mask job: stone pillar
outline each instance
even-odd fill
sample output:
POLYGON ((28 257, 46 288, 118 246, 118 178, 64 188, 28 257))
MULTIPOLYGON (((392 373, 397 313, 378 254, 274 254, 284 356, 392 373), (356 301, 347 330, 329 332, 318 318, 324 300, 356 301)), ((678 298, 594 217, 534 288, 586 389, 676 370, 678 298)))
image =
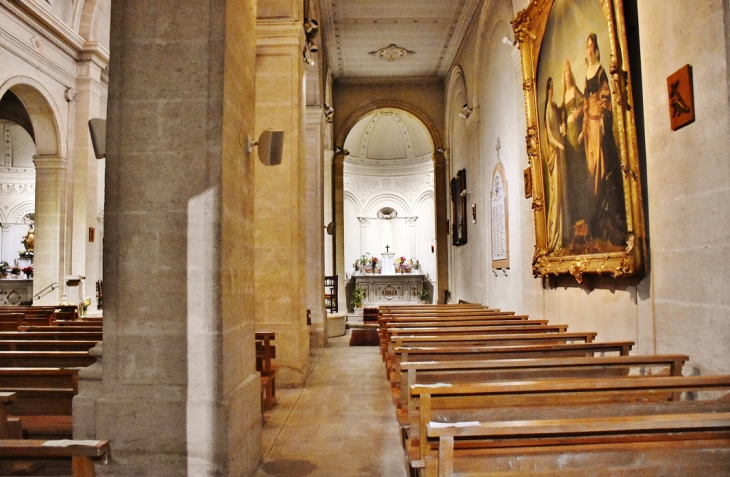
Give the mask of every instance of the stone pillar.
POLYGON ((10 254, 9 245, 9 233, 11 226, 4 224, 0 224, 0 229, 1 233, 0 238, 0 261, 4 261, 10 263, 9 258, 10 254))
POLYGON ((418 230, 416 224, 418 217, 410 217, 407 219, 408 227, 408 258, 417 258, 418 244, 418 230))
MULTIPOLYGON (((324 175, 323 188, 324 210, 324 226, 333 223, 336 228, 343 226, 336 223, 333 208, 332 198, 333 194, 332 182, 333 162, 333 151, 330 149, 324 149, 324 175)), ((325 275, 334 275, 337 273, 334 265, 334 259, 333 255, 334 251, 333 246, 334 235, 330 235, 325 229, 324 234, 325 275)))
POLYGON ((324 212, 323 189, 323 127, 325 123, 325 117, 322 108, 318 106, 307 107, 306 116, 306 205, 307 213, 306 230, 307 236, 306 243, 307 253, 306 262, 307 308, 311 313, 311 343, 316 346, 323 346, 326 341, 326 315, 324 305, 324 251, 323 216, 324 212))
POLYGON ((91 309, 97 309, 94 289, 96 281, 100 278, 100 263, 101 237, 96 234, 98 213, 101 208, 99 198, 105 194, 97 188, 97 177, 103 170, 102 160, 95 159, 88 128, 88 119, 100 117, 105 109, 102 104, 102 73, 109 60, 108 52, 98 42, 86 42, 77 63, 78 73, 73 99, 75 103, 73 120, 75 133, 74 140, 72 191, 73 201, 70 239, 72 243, 71 274, 85 276, 87 285, 87 297, 92 299, 91 309), (95 228, 93 243, 89 241, 89 227, 95 228))
POLYGON ((284 11, 285 18, 263 19, 260 12, 257 28, 256 89, 256 134, 268 128, 284 131, 283 161, 279 166, 266 166, 256 161, 255 200, 256 301, 256 325, 259 329, 276 332, 277 363, 280 367, 276 377, 278 385, 295 387, 303 385, 309 370, 310 341, 306 319, 307 239, 307 223, 311 220, 321 227, 321 217, 308 217, 306 204, 307 174, 304 135, 304 113, 305 103, 303 83, 305 64, 302 59, 304 36, 302 24, 302 4, 298 3, 297 11, 284 11))
MULTIPOLYGON (((255 0, 203 2, 196 0, 162 0, 150 2, 112 1, 111 52, 107 141, 104 264, 104 357, 102 395, 94 402, 95 438, 112 441, 113 463, 96 468, 101 475, 125 476, 142 475, 254 475, 261 458, 260 378, 255 370, 253 264, 253 160, 245 146, 245 136, 254 133, 255 0)), ((83 422, 73 423, 79 429, 89 430, 83 422)))
POLYGON ((368 253, 368 226, 369 222, 368 218, 364 217, 357 217, 360 224, 359 229, 359 255, 363 255, 368 253))
POLYGON ((334 220, 337 225, 335 234, 333 237, 334 261, 333 266, 339 281, 338 286, 338 300, 341 305, 347 307, 347 300, 345 288, 346 283, 345 279, 346 265, 344 261, 344 163, 345 155, 339 152, 334 155, 333 162, 333 200, 334 220))
POLYGON ((437 266, 436 277, 431 277, 432 280, 437 280, 437 290, 435 290, 434 303, 444 303, 444 293, 448 288, 448 252, 450 245, 450 238, 448 230, 448 209, 450 205, 449 192, 448 185, 449 181, 446 170, 446 159, 443 152, 437 150, 434 154, 434 192, 436 212, 436 256, 437 266))
MULTIPOLYGON (((34 266, 33 295, 54 283, 62 284, 65 266, 64 225, 66 212, 65 203, 65 190, 67 162, 65 158, 57 156, 38 155, 33 158, 36 170, 35 227, 34 266)), ((57 287, 55 290, 34 301, 34 305, 57 305, 60 298, 59 294, 62 287, 57 287)))

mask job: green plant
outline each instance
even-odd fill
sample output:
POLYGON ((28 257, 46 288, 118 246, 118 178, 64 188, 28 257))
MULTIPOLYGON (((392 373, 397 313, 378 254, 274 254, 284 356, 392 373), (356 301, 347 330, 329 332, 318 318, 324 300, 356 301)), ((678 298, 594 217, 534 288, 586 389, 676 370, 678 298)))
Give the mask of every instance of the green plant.
POLYGON ((423 287, 419 293, 419 300, 423 302, 425 302, 427 299, 428 295, 428 291, 424 288, 423 287))
POLYGON ((10 271, 10 273, 17 276, 18 275, 21 273, 21 269, 17 266, 13 266, 10 271))
POLYGON ((10 267, 8 263, 3 261, 4 262, 0 262, 0 274, 5 275, 9 272, 10 268, 10 267))
POLYGON ((362 287, 358 286, 354 288, 352 295, 352 299, 351 303, 355 306, 361 305, 363 303, 365 296, 365 289, 362 287))

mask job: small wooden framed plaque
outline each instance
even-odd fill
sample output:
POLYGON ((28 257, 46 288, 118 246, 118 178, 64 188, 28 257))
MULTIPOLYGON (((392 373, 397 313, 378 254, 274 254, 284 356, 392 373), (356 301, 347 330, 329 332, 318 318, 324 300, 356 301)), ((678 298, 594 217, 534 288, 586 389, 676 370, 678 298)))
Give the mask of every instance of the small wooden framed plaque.
POLYGON ((667 78, 668 96, 671 129, 675 131, 693 122, 695 118, 695 111, 693 99, 693 91, 691 66, 687 64, 671 75, 667 78))

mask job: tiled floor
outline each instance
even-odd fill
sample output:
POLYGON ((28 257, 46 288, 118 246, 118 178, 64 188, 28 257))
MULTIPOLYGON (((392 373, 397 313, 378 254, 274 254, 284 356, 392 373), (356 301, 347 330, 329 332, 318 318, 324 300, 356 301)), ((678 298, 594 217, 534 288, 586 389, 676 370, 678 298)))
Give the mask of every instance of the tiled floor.
POLYGON ((277 406, 265 414, 263 432, 264 460, 256 476, 325 476, 406 477, 404 455, 400 442, 395 412, 378 347, 349 347, 349 336, 330 339, 326 348, 316 351, 312 358, 314 368, 304 388, 300 389, 277 389, 277 406))

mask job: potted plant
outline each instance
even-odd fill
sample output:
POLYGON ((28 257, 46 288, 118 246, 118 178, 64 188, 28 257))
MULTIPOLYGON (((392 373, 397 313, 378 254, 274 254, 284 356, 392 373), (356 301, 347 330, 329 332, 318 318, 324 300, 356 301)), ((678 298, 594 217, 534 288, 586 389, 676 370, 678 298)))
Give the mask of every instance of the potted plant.
POLYGON ((420 270, 420 263, 418 259, 414 258, 413 257, 410 261, 412 265, 413 270, 416 271, 420 270))
POLYGON ((78 306, 79 310, 79 316, 85 316, 87 311, 90 304, 90 300, 91 299, 87 298, 80 302, 78 306))
POLYGON ((419 301, 423 304, 427 304, 428 292, 425 288, 422 288, 419 293, 419 301))
POLYGON ((359 266, 360 270, 364 270, 365 274, 366 272, 367 274, 369 269, 371 274, 372 273, 372 269, 373 268, 369 267, 370 263, 370 258, 369 254, 363 254, 359 259, 359 266))
POLYGON ((21 269, 16 265, 10 269, 10 272, 13 276, 16 280, 21 272, 21 269))
POLYGON ((8 263, 3 261, 4 262, 0 262, 0 276, 5 279, 9 271, 10 267, 8 263))
POLYGON ((362 287, 356 286, 353 291, 351 304, 356 308, 363 308, 363 303, 365 296, 365 289, 362 287))
POLYGON ((380 271, 378 267, 379 263, 379 259, 377 257, 373 257, 370 259, 370 263, 374 274, 379 272, 380 271))
POLYGON ((31 266, 29 266, 24 268, 23 267, 22 271, 26 276, 29 279, 31 279, 33 275, 33 267, 31 266))
POLYGON ((406 260, 405 257, 401 256, 395 260, 396 268, 396 273, 398 270, 402 274, 404 269, 406 260))

